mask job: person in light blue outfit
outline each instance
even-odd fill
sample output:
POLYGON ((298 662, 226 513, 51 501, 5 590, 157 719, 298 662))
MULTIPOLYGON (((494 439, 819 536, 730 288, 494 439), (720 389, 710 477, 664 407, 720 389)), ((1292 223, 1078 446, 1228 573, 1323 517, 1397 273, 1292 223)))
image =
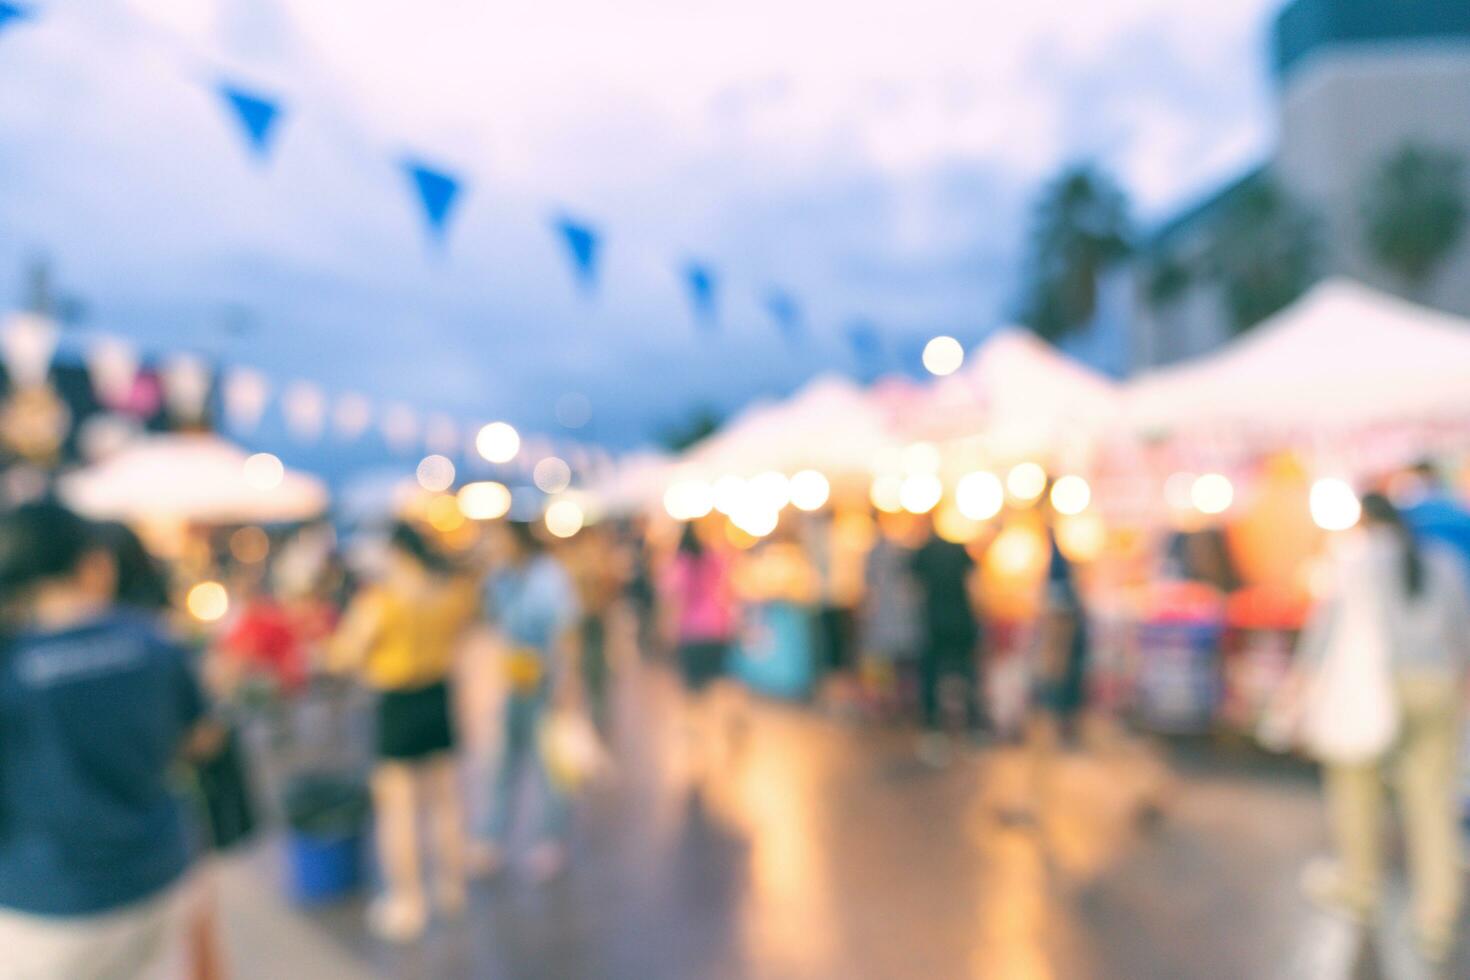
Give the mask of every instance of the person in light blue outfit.
POLYGON ((484 605, 504 640, 507 688, 501 756, 495 779, 487 847, 477 860, 481 873, 492 873, 502 866, 527 769, 533 774, 541 794, 541 814, 536 844, 529 857, 533 875, 542 881, 558 874, 564 864, 569 812, 567 799, 551 778, 538 746, 538 733, 551 701, 576 677, 570 661, 575 651, 574 639, 580 613, 574 585, 564 566, 546 547, 529 524, 514 521, 505 525, 503 564, 488 579, 484 605))

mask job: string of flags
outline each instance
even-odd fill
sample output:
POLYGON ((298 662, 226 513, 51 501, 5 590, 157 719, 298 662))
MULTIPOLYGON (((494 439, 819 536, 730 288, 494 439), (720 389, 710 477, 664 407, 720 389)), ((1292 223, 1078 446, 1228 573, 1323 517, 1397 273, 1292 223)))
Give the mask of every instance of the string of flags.
MULTIPOLYGON (((291 114, 283 97, 235 79, 217 79, 212 82, 224 113, 241 138, 246 152, 261 166, 267 166, 291 114)), ((453 220, 469 190, 467 179, 452 169, 410 154, 396 162, 403 175, 409 199, 419 214, 431 247, 446 248, 453 220)), ((549 219, 551 230, 563 246, 575 287, 590 299, 596 296, 606 243, 602 228, 584 217, 557 211, 549 219)), ((674 267, 682 283, 694 325, 703 332, 719 331, 721 324, 722 275, 705 260, 685 259, 674 267)), ((762 290, 756 300, 779 336, 790 346, 805 340, 809 328, 801 301, 787 288, 773 284, 762 290)), ((887 355, 901 352, 886 350, 882 333, 872 320, 862 319, 842 330, 843 341, 862 370, 876 372, 887 355)), ((0 0, 0 32, 15 24, 37 18, 37 9, 14 0, 0 0)))
MULTIPOLYGON (((315 383, 299 379, 278 387, 260 371, 247 366, 215 366, 199 355, 182 351, 157 358, 150 365, 132 343, 114 335, 100 334, 85 342, 80 355, 100 417, 111 424, 131 419, 137 427, 163 412, 173 424, 188 428, 206 422, 217 405, 222 430, 245 438, 259 430, 271 405, 276 404, 288 435, 299 443, 314 443, 329 437, 350 444, 375 432, 392 453, 435 453, 457 460, 476 461, 475 437, 485 422, 472 422, 441 411, 422 412, 400 401, 378 405, 358 391, 330 393, 315 383)), ((0 324, 0 361, 13 390, 34 389, 48 384, 59 347, 60 329, 54 320, 36 313, 13 313, 0 324)), ((550 455, 571 462, 577 473, 590 477, 597 468, 610 465, 610 457, 602 450, 571 438, 525 440, 526 452, 517 457, 515 467, 527 468, 550 455)))

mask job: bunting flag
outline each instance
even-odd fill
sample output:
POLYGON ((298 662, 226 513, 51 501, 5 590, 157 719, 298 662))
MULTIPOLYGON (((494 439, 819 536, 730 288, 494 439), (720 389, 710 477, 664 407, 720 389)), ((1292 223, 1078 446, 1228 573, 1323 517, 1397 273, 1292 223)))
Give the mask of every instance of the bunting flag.
POLYGON ((365 433, 372 423, 372 405, 366 397, 357 393, 347 393, 339 396, 332 410, 332 420, 335 431, 343 439, 349 441, 355 440, 365 433))
POLYGON ((411 449, 417 440, 419 425, 417 415, 409 406, 400 403, 387 406, 380 419, 380 430, 388 447, 397 452, 405 452, 411 449))
POLYGON ((717 313, 717 285, 714 273, 707 265, 692 261, 684 268, 684 275, 692 308, 696 319, 706 326, 712 328, 718 326, 717 313))
POLYGON ((591 226, 568 216, 561 216, 555 220, 555 226, 566 248, 573 267, 573 273, 580 287, 589 295, 595 290, 597 282, 597 269, 601 239, 600 233, 591 226))
POLYGON ((135 348, 125 340, 109 336, 95 338, 87 347, 84 357, 93 391, 100 405, 112 410, 121 410, 125 408, 133 392, 140 366, 140 358, 135 348))
POLYGON ((0 330, 0 357, 13 387, 28 387, 42 384, 47 380, 59 338, 59 329, 53 320, 35 313, 22 312, 11 315, 0 330))
POLYGON ((408 160, 403 163, 404 169, 413 185, 431 236, 436 242, 442 241, 461 189, 461 182, 455 177, 415 160, 408 160))
POLYGON ((800 306, 792 295, 782 289, 770 289, 764 298, 764 306, 782 335, 788 343, 793 343, 800 339, 802 334, 802 322, 800 306))
POLYGON ((264 414, 270 394, 270 384, 264 376, 251 368, 233 368, 225 377, 222 396, 225 415, 232 428, 241 432, 251 432, 256 428, 264 414))
POLYGON ((0 32, 14 23, 25 20, 31 16, 32 12, 29 7, 24 7, 6 0, 0 0, 0 32))
POLYGON ((322 435, 326 413, 326 399, 320 388, 308 382, 299 381, 292 384, 283 394, 281 405, 288 429, 292 435, 304 441, 314 441, 322 435))
POLYGON ((219 87, 219 92, 232 113, 246 139, 253 154, 262 160, 268 157, 273 135, 281 113, 279 104, 256 93, 249 92, 222 82, 219 87))

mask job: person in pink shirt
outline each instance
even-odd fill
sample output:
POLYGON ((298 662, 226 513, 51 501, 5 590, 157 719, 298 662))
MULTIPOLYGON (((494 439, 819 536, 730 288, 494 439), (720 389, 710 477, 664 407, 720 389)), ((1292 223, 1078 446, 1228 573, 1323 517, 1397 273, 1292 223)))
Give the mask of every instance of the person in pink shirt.
POLYGON ((691 736, 698 744, 708 741, 702 731, 719 711, 711 702, 729 702, 719 692, 730 685, 723 683, 737 626, 737 609, 728 560, 716 550, 706 546, 692 524, 685 526, 676 554, 666 568, 662 583, 666 615, 690 709, 689 727, 691 736))

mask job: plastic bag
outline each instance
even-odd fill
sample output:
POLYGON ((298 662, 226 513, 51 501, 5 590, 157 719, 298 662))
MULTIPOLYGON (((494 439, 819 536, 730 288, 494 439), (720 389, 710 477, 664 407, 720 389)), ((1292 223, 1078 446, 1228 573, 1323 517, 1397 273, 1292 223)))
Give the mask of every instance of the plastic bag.
POLYGON ((610 770, 610 760, 590 718, 582 711, 558 709, 551 712, 542 722, 538 736, 540 749, 552 782, 564 792, 574 793, 610 770))

